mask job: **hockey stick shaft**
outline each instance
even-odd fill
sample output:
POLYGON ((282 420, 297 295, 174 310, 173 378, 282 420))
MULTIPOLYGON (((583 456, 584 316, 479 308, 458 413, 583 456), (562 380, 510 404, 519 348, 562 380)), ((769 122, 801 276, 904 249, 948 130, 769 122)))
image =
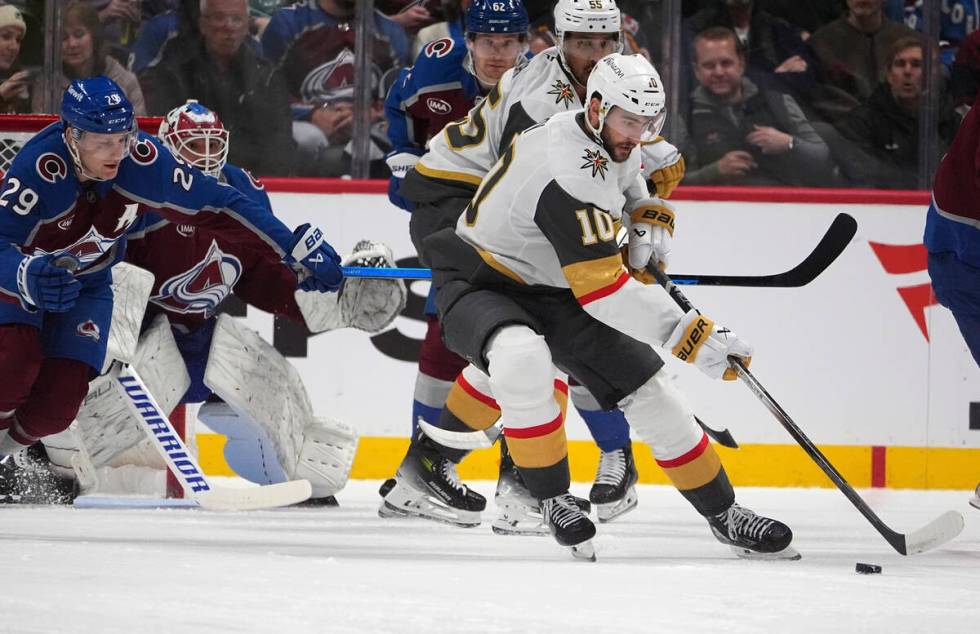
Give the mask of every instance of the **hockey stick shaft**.
MULTIPOLYGON (((823 272, 844 250, 856 232, 857 224, 853 217, 844 213, 837 215, 832 223, 818 244, 804 260, 790 270, 778 274, 755 276, 742 276, 677 274, 672 276, 673 283, 680 285, 694 285, 758 287, 798 287, 808 284, 823 272)), ((346 277, 390 278, 411 279, 431 279, 432 275, 431 270, 426 268, 393 268, 351 267, 347 266, 342 268, 346 277)))
MULTIPOLYGON (((934 533, 927 537, 920 537, 912 544, 904 534, 895 531, 886 525, 850 485, 843 476, 795 423, 792 419, 745 366, 740 359, 730 357, 731 362, 740 378, 775 417, 786 430, 845 496, 896 551, 903 555, 921 552, 951 539, 963 527, 955 528, 956 520, 944 515, 917 533, 921 534, 934 533), (935 527, 945 524, 945 530, 935 527)), ((693 305, 665 273, 653 269, 653 274, 678 305, 685 311, 693 309, 693 305)))

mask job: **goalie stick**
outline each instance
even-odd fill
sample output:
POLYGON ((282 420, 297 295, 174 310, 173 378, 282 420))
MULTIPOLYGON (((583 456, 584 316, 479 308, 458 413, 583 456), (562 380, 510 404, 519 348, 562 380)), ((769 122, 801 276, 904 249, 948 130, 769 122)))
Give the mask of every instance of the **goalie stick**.
POLYGON ((199 465, 143 383, 135 368, 116 363, 113 369, 114 379, 122 388, 126 396, 125 403, 150 438, 154 447, 183 486, 185 493, 201 507, 208 510, 229 511, 256 510, 292 505, 307 500, 312 494, 311 483, 306 480, 295 480, 274 484, 243 488, 216 487, 208 481, 199 465))
MULTIPOLYGON (((832 264, 843 251, 856 233, 857 223, 853 217, 845 213, 840 213, 835 218, 820 241, 805 259, 788 271, 770 275, 715 275, 677 274, 672 276, 673 282, 680 285, 724 286, 743 287, 799 287, 810 283, 832 264)), ((431 279, 431 270, 426 268, 387 268, 353 267, 342 267, 345 277, 399 278, 404 279, 431 279)))
MULTIPOLYGON (((939 546, 956 537, 964 529, 964 519, 957 511, 948 511, 917 530, 906 534, 896 532, 884 523, 797 425, 739 359, 730 357, 737 374, 811 458, 858 510, 897 552, 904 555, 921 553, 939 546)), ((653 269, 653 274, 678 305, 685 311, 693 309, 693 305, 665 273, 653 269)))
MULTIPOLYGON (((281 483, 244 488, 215 487, 208 481, 198 463, 173 427, 166 414, 146 388, 135 368, 115 361, 110 369, 114 379, 122 389, 127 407, 151 440, 154 448, 164 460, 170 470, 182 485, 186 495, 204 509, 221 511, 254 510, 287 506, 305 501, 313 494, 310 482, 306 480, 294 480, 281 483)), ((79 260, 70 254, 64 253, 53 259, 52 264, 73 274, 79 266, 79 260)))

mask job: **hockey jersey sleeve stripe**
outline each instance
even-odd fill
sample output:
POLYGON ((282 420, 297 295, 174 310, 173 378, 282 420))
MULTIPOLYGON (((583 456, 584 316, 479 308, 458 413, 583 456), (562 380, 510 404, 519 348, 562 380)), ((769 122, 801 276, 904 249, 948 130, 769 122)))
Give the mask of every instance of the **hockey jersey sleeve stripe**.
POLYGON ((625 284, 629 276, 623 267, 621 257, 617 254, 606 257, 569 264, 563 267, 562 271, 573 293, 578 300, 580 304, 584 305, 607 296, 615 292, 625 284))
POLYGON ((430 178, 441 180, 446 180, 456 182, 464 182, 477 187, 482 183, 482 177, 465 173, 446 170, 442 170, 428 167, 421 160, 415 165, 415 169, 421 174, 430 178))
POLYGON ((714 481, 721 471, 721 462, 719 456, 710 445, 706 435, 694 449, 678 459, 663 462, 658 461, 665 473, 678 490, 687 491, 700 488, 714 481), (686 462, 672 466, 666 465, 675 463, 686 458, 686 462))
POLYGON ((527 285, 526 281, 513 271, 501 263, 490 253, 482 249, 476 248, 476 250, 485 263, 499 273, 520 284, 527 285))

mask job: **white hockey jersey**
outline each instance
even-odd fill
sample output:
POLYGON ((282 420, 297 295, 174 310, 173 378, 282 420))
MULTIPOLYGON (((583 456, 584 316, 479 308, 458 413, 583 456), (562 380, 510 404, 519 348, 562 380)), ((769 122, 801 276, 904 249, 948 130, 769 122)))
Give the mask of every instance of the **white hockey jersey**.
MULTIPOLYGON (((448 125, 429 141, 428 151, 414 167, 419 173, 430 178, 462 182, 477 186, 509 145, 514 135, 558 113, 579 110, 584 107, 573 86, 573 81, 561 65, 557 48, 552 47, 507 71, 485 100, 472 109, 464 119, 448 125)), ((680 152, 661 138, 642 146, 642 177, 647 179, 651 172, 676 163, 680 160, 680 152)), ((644 188, 635 195, 647 196, 644 188)))
POLYGON ((625 163, 614 162, 601 144, 585 132, 582 112, 560 113, 518 135, 486 178, 456 225, 456 235, 475 249, 485 263, 515 283, 569 289, 590 315, 637 339, 655 345, 662 345, 681 318, 681 311, 660 286, 646 286, 630 277, 624 267, 616 241, 616 229, 625 201, 624 193, 640 172, 640 153, 636 149, 625 163))

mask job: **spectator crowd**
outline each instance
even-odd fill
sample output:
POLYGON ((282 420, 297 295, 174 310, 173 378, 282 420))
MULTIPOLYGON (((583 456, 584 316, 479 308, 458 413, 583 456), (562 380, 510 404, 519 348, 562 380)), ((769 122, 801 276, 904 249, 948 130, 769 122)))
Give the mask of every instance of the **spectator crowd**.
MULTIPOLYGON (((763 185, 912 188, 918 184, 923 104, 930 104, 929 152, 940 158, 980 86, 980 3, 970 0, 943 0, 938 42, 922 34, 925 0, 682 0, 680 25, 664 25, 666 0, 620 0, 627 51, 643 53, 661 66, 662 43, 671 28, 681 29, 680 76, 672 78, 671 89, 680 91, 680 111, 670 113, 673 141, 688 164, 684 184, 763 185), (931 64, 935 79, 923 72, 931 64)), ((76 78, 105 73, 125 90, 139 114, 159 116, 192 98, 218 113, 234 139, 229 161, 263 175, 341 176, 349 173, 353 154, 356 0, 72 0, 61 4, 61 88, 76 78)), ((410 67, 427 42, 459 33, 465 0, 377 0, 369 39, 371 111, 371 176, 388 177, 384 156, 392 148, 386 130, 383 99, 401 69, 410 67)), ((41 73, 45 0, 0 1, 0 111, 11 114, 42 111, 41 73)), ((528 56, 555 44, 549 0, 526 0, 530 23, 528 56)))

